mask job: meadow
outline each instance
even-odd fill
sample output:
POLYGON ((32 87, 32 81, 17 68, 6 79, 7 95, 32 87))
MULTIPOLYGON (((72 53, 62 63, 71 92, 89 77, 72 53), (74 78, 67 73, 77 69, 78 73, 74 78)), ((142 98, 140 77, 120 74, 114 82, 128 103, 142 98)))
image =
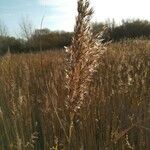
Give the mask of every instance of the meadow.
MULTIPOLYGON (((71 139, 70 148, 72 150, 146 150, 150 150, 150 44, 148 40, 127 40, 121 42, 109 44, 107 50, 101 58, 99 64, 98 70, 94 74, 85 103, 73 120, 74 124, 74 128, 71 139)), ((4 56, 0 58, 0 150, 55 150, 68 149, 67 137, 69 133, 70 119, 68 110, 65 102, 66 98, 65 77, 65 58, 65 51, 60 51, 53 52, 49 51, 45 52, 41 52, 34 54, 12 54, 8 53, 4 56)))
POLYGON ((124 40, 117 42, 106 42, 103 37, 107 27, 100 33, 94 35, 91 29, 91 18, 93 11, 88 0, 78 0, 76 23, 73 34, 71 45, 61 50, 52 50, 34 53, 18 54, 12 54, 10 51, 5 55, 0 58, 0 150, 129 150, 150 150, 150 57, 150 42, 144 39, 124 40))

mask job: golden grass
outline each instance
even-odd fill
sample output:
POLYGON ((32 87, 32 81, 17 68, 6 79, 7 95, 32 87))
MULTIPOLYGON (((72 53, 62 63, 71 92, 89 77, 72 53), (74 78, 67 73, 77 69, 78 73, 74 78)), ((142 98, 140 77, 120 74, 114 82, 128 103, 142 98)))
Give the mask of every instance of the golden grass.
MULTIPOLYGON (((87 150, 97 150, 101 149, 124 150, 129 149, 150 150, 150 145, 149 141, 150 137, 149 127, 150 128, 150 76, 150 46, 147 41, 126 41, 122 43, 110 44, 107 51, 102 57, 101 64, 98 70, 94 75, 94 80, 90 85, 89 89, 90 91, 85 103, 82 108, 77 114, 74 119, 74 131, 72 134, 72 138, 71 149, 74 150, 82 149, 87 150)), ((45 52, 47 53, 12 55, 8 54, 0 59, 0 150, 15 150, 34 149, 38 150, 59 149, 67 149, 67 142, 64 131, 68 132, 70 120, 68 111, 65 105, 66 92, 65 87, 64 54, 57 52, 45 52)))
POLYGON ((9 150, 23 150, 27 149, 46 150, 50 149, 57 150, 63 149, 66 150, 81 150, 118 149, 122 150, 131 149, 135 150, 140 149, 146 150, 150 149, 149 139, 150 135, 149 131, 150 111, 150 57, 149 45, 147 41, 142 41, 138 40, 132 41, 125 41, 122 43, 110 44, 107 51, 102 43, 98 40, 98 36, 93 36, 90 30, 90 20, 92 13, 92 9, 89 9, 89 0, 78 0, 78 14, 72 44, 67 50, 68 58, 66 63, 66 52, 51 52, 35 54, 12 55, 9 53, 0 59, 0 130, 1 134, 0 141, 1 150, 11 149, 9 150))

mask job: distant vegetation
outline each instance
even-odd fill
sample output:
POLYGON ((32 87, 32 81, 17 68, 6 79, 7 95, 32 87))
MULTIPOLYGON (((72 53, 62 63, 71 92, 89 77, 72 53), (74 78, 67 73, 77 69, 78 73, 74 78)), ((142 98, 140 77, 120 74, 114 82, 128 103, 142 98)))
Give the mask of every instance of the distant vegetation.
MULTIPOLYGON (((31 25, 26 23, 24 21, 22 26, 21 24, 21 28, 23 32, 23 38, 19 38, 11 37, 7 34, 6 33, 6 28, 1 25, 0 28, 0 54, 5 54, 8 50, 9 49, 12 53, 29 52, 33 52, 46 50, 53 49, 61 49, 65 47, 63 46, 67 46, 70 45, 71 41, 71 36, 72 38, 73 33, 61 31, 52 31, 48 29, 36 29, 32 31, 31 30, 31 25)), ((132 39, 143 37, 147 39, 149 39, 150 35, 150 22, 145 20, 123 20, 121 25, 117 25, 113 19, 112 21, 108 21, 105 23, 93 23, 93 33, 97 33, 102 30, 105 25, 107 28, 106 32, 105 32, 103 37, 105 42, 106 41, 110 41, 110 40, 114 42, 129 38, 132 39)))
POLYGON ((4 36, 0 36, 0 54, 5 54, 9 49, 11 53, 29 52, 33 52, 46 50, 53 49, 60 49, 65 47, 63 46, 67 46, 70 45, 71 41, 72 33, 67 32, 51 31, 47 29, 44 29, 40 30, 35 30, 35 31, 31 36, 30 38, 26 40, 22 39, 18 39, 14 37, 4 36))

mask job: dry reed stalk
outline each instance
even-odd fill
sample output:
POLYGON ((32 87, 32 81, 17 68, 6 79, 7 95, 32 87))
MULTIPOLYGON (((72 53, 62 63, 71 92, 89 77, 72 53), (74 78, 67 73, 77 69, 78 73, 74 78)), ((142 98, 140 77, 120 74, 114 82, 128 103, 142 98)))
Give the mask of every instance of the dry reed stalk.
POLYGON ((89 7, 89 1, 87 0, 79 0, 78 3, 78 15, 76 21, 76 25, 74 31, 74 36, 72 41, 72 45, 70 47, 66 48, 67 56, 67 66, 66 73, 67 83, 66 83, 68 91, 67 103, 68 109, 69 107, 72 112, 77 112, 78 109, 80 109, 86 96, 87 96, 89 85, 94 73, 96 70, 99 63, 98 63, 101 56, 104 52, 106 49, 99 38, 96 38, 99 36, 94 36, 91 31, 90 23, 91 15, 93 14, 93 10, 89 7))
POLYGON ((93 9, 90 6, 89 0, 78 0, 78 15, 76 19, 76 24, 74 30, 74 35, 72 40, 72 44, 70 47, 66 48, 67 56, 66 78, 67 80, 66 85, 68 90, 67 101, 67 106, 69 110, 71 123, 70 122, 69 137, 71 138, 73 123, 74 116, 79 109, 81 108, 88 93, 89 87, 89 85, 94 73, 96 70, 99 63, 98 63, 101 56, 104 52, 106 49, 102 42, 103 41, 98 38, 102 35, 100 34, 94 36, 91 31, 90 23, 91 17, 93 13, 93 9))

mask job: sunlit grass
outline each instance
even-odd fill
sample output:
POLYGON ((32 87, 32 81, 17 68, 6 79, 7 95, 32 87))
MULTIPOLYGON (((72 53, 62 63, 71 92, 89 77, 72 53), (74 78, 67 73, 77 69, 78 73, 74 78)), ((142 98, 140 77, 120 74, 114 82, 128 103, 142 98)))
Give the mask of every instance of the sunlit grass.
MULTIPOLYGON (((77 150, 81 148, 86 150, 107 149, 105 148, 117 150, 115 149, 125 150, 130 148, 135 149, 146 150, 150 149, 150 142, 149 144, 150 134, 149 130, 150 126, 150 74, 150 46, 147 41, 128 41, 121 43, 110 44, 107 51, 103 56, 100 67, 94 76, 94 79, 90 86, 89 95, 83 107, 75 118, 74 121, 75 128, 72 137, 72 149, 77 150)), ((0 59, 0 149, 4 150, 25 149, 31 149, 44 150, 52 148, 55 149, 67 149, 67 142, 65 132, 68 136, 69 120, 69 114, 66 108, 65 103, 66 94, 65 87, 64 60, 64 53, 54 52, 45 52, 47 53, 11 55, 9 54, 0 59)))

